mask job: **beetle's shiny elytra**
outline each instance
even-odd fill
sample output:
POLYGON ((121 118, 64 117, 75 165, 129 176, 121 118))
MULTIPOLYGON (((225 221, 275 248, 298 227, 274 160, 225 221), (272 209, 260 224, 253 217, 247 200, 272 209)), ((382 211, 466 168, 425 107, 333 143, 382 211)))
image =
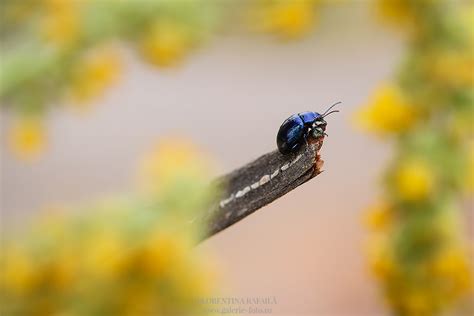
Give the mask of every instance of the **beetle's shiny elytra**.
POLYGON ((334 106, 340 103, 340 102, 334 104, 330 107, 322 114, 310 111, 298 113, 291 116, 282 123, 277 135, 277 145, 279 150, 282 154, 286 154, 297 151, 307 140, 308 135, 309 136, 316 138, 326 135, 325 134, 327 123, 323 118, 326 116, 339 110, 336 110, 329 112, 334 106))

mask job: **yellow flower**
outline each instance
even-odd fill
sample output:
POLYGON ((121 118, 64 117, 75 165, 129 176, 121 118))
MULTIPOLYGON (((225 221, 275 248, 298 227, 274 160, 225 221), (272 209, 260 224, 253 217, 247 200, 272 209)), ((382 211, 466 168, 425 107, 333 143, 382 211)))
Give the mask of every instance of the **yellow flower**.
POLYGON ((372 97, 368 105, 362 108, 357 114, 356 119, 359 126, 368 131, 381 135, 385 135, 403 132, 414 124, 416 119, 415 112, 412 105, 408 103, 402 93, 396 86, 384 85, 379 88, 372 97))
MULTIPOLYGON (((144 272, 149 273, 148 276, 158 278, 164 280, 173 284, 182 300, 182 304, 194 304, 196 300, 208 294, 212 286, 214 275, 209 261, 204 259, 197 253, 193 251, 192 235, 187 232, 180 232, 169 230, 163 227, 159 227, 146 239, 145 246, 148 250, 148 261, 142 262, 144 272)), ((162 300, 159 305, 165 311, 171 307, 169 302, 162 300)), ((169 222, 166 226, 170 226, 169 222)))
POLYGON ((438 254, 432 262, 430 263, 429 270, 433 277, 438 278, 442 281, 443 290, 443 294, 451 298, 455 297, 463 293, 465 293, 472 287, 472 274, 470 270, 468 253, 459 247, 453 246, 449 246, 438 254))
POLYGON ((283 38, 292 38, 299 37, 310 31, 314 24, 316 19, 314 4, 315 1, 301 0, 297 1, 291 0, 287 0, 283 1, 277 1, 269 4, 265 4, 261 9, 257 11, 256 18, 258 19, 257 23, 263 31, 275 33, 283 38))
POLYGON ((388 240, 386 236, 373 235, 369 240, 368 247, 368 260, 369 266, 376 277, 380 279, 388 279, 393 277, 397 272, 398 268, 393 256, 391 248, 388 240))
POLYGON ((366 226, 375 231, 383 230, 387 228, 392 224, 394 217, 394 211, 391 205, 385 201, 380 201, 370 207, 369 208, 366 215, 364 219, 366 226))
POLYGON ((185 295, 193 300, 204 297, 202 296, 210 293, 214 285, 216 278, 216 263, 214 265, 206 253, 206 257, 204 257, 198 253, 194 252, 188 244, 187 253, 188 251, 188 257, 193 259, 183 260, 177 264, 178 269, 172 269, 170 279, 177 284, 183 284, 183 295, 185 295), (195 273, 195 271, 199 271, 199 273, 195 273))
POLYGON ((85 266, 88 274, 100 278, 109 279, 118 277, 125 270, 131 250, 123 240, 117 231, 110 229, 105 229, 104 231, 98 234, 91 234, 91 238, 85 259, 85 266))
POLYGON ((41 30, 46 41, 62 46, 64 45, 71 44, 77 37, 79 30, 79 21, 78 13, 79 9, 77 5, 81 2, 71 0, 49 0, 45 2, 46 14, 42 19, 41 30))
POLYGON ((432 315, 435 308, 430 288, 416 288, 414 289, 409 289, 400 293, 400 298, 402 309, 406 315, 432 315))
POLYGON ((121 287, 120 296, 116 298, 120 307, 120 315, 127 316, 156 315, 163 315, 157 310, 157 306, 161 298, 149 286, 135 282, 128 282, 121 287))
POLYGON ((37 118, 22 118, 12 124, 14 125, 9 132, 9 144, 12 151, 18 158, 26 160, 33 160, 39 157, 46 145, 45 129, 41 120, 37 118))
POLYGON ((51 285, 53 285, 59 290, 63 291, 70 290, 77 276, 78 269, 77 268, 77 254, 67 250, 59 249, 57 253, 54 254, 53 262, 47 271, 48 275, 46 276, 51 279, 51 285))
POLYGON ((385 19, 389 22, 398 25, 396 26, 412 27, 414 26, 415 14, 412 7, 414 5, 408 0, 378 0, 376 4, 376 10, 379 16, 385 19))
MULTIPOLYGON (((93 217, 47 216, 41 221, 36 221, 28 234, 23 235, 26 248, 17 248, 21 241, 14 238, 12 248, 1 261, 5 279, 0 283, 1 300, 9 300, 4 309, 23 315, 66 315, 70 312, 76 312, 79 303, 83 314, 93 314, 100 310, 107 314, 128 315, 156 314, 197 315, 200 307, 199 298, 207 296, 211 280, 207 263, 193 250, 196 240, 195 228, 184 225, 189 218, 179 217, 174 208, 162 203, 158 204, 141 196, 136 198, 110 199, 84 210, 93 217)), ((180 170, 186 175, 203 173, 200 158, 190 144, 174 139, 160 144, 160 150, 165 156, 158 155, 158 163, 175 170, 180 170)), ((179 187, 165 193, 178 196, 178 200, 190 199, 188 194, 182 195, 179 187)), ((185 181, 184 186, 196 184, 200 187, 202 183, 192 178, 185 181)), ((158 176, 167 178, 169 170, 157 168, 158 176)), ((190 207, 199 208, 192 202, 190 207)))
POLYGON ((3 284, 8 292, 10 291, 16 294, 23 295, 31 291, 36 286, 38 278, 36 268, 34 262, 28 256, 23 249, 12 246, 7 248, 3 255, 2 262, 3 278, 3 284))
POLYGON ((130 256, 134 258, 132 260, 136 268, 139 268, 141 272, 146 274, 150 277, 162 276, 169 273, 174 269, 179 269, 179 264, 187 259, 186 253, 191 249, 191 244, 185 239, 191 237, 184 234, 179 234, 164 230, 163 227, 157 227, 147 238, 147 239, 144 243, 133 250, 130 256))
POLYGON ((155 23, 142 39, 141 42, 141 50, 144 57, 153 64, 159 66, 174 66, 179 64, 194 44, 189 30, 184 26, 177 23, 164 21, 160 21, 155 23))
POLYGON ((432 57, 426 58, 426 66, 427 70, 435 80, 445 85, 448 85, 453 87, 470 88, 474 85, 474 59, 473 52, 469 50, 464 52, 460 51, 445 53, 439 53, 432 57))
POLYGON ((93 98, 98 96, 106 88, 116 81, 121 69, 121 61, 118 53, 111 48, 95 50, 86 55, 75 67, 72 76, 71 89, 73 99, 77 101, 88 101, 93 98))
POLYGON ((177 179, 181 178, 194 179, 194 181, 207 179, 212 169, 209 158, 202 152, 191 142, 183 138, 175 137, 161 140, 149 154, 145 156, 139 171, 139 179, 146 189, 154 192, 158 191, 165 185, 169 185, 177 179))
POLYGON ((398 167, 395 173, 395 188, 399 196, 403 199, 409 201, 419 201, 428 198, 433 193, 435 184, 435 175, 433 170, 426 162, 421 159, 409 159, 402 162, 398 167))

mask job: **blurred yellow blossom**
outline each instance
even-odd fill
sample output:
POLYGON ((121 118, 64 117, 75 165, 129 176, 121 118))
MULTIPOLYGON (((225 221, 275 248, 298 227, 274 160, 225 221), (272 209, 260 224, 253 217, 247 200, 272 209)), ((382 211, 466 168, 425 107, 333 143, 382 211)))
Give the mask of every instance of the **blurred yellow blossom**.
POLYGON ((130 282, 120 291, 119 295, 120 302, 116 304, 120 306, 120 310, 119 314, 126 316, 155 315, 159 309, 160 303, 160 298, 154 295, 153 291, 151 291, 149 286, 145 286, 136 282, 130 282))
POLYGON ((257 8, 254 15, 255 23, 259 29, 276 34, 283 38, 294 38, 299 37, 309 32, 316 22, 316 18, 315 5, 316 1, 312 0, 285 0, 281 1, 277 1, 263 2, 261 6, 257 8))
POLYGON ((210 174, 213 170, 210 158, 203 152, 199 150, 197 146, 187 139, 179 137, 172 137, 161 140, 145 158, 144 158, 139 171, 139 179, 144 185, 146 189, 154 192, 159 191, 161 187, 168 185, 174 180, 178 180, 181 178, 208 179, 210 174))
POLYGON ((474 52, 472 51, 467 54, 463 52, 456 51, 452 52, 439 53, 432 57, 427 56, 425 66, 427 68, 427 72, 437 81, 448 86, 458 88, 471 88, 474 84, 474 52))
POLYGON ((161 154, 152 162, 157 176, 167 181, 160 182, 160 201, 142 195, 121 199, 110 199, 82 208, 79 216, 49 213, 40 221, 35 222, 29 233, 8 240, 6 251, 1 258, 4 271, 0 294, 2 309, 9 315, 200 315, 199 298, 207 296, 214 280, 209 261, 193 249, 197 239, 198 228, 189 226, 187 217, 176 211, 175 199, 187 201, 186 208, 189 213, 195 215, 207 209, 207 194, 208 187, 202 181, 203 165, 197 149, 190 143, 174 139, 159 144, 161 154))
POLYGON ((113 278, 119 276, 121 272, 125 269, 127 258, 127 247, 125 241, 121 239, 119 232, 113 230, 109 229, 105 229, 91 238, 89 242, 88 253, 85 259, 85 269, 90 275, 102 278, 113 278))
POLYGON ((17 246, 11 246, 6 248, 2 255, 3 278, 2 285, 12 291, 16 294, 23 295, 30 291, 37 283, 37 272, 33 263, 25 253, 25 251, 17 246))
POLYGON ((176 236, 176 232, 168 231, 162 229, 158 231, 152 232, 145 242, 143 248, 139 249, 139 254, 137 264, 150 275, 158 275, 166 273, 170 273, 173 269, 177 268, 181 261, 186 257, 187 253, 192 246, 187 237, 189 236, 181 235, 176 236))
POLYGON ((413 107, 405 98, 402 93, 397 87, 389 85, 384 85, 378 88, 367 105, 358 112, 356 118, 356 123, 365 130, 381 135, 404 132, 408 129, 415 123, 416 119, 415 111, 413 107))
POLYGON ((71 93, 74 100, 79 102, 78 104, 84 104, 83 102, 91 99, 101 94, 105 89, 116 81, 121 70, 121 59, 117 51, 111 48, 103 48, 88 52, 83 58, 75 67, 73 71, 71 83, 71 93))
POLYGON ((12 151, 18 158, 26 160, 32 160, 38 158, 45 148, 46 146, 46 133, 44 125, 41 119, 34 117, 27 117, 25 118, 21 118, 12 123, 13 125, 9 132, 9 145, 12 151))
POLYGON ((157 21, 152 26, 144 35, 141 41, 141 50, 145 59, 157 66, 174 66, 180 63, 185 56, 189 51, 193 45, 193 40, 189 31, 184 25, 175 22, 167 21, 157 21))
POLYGON ((76 38, 79 31, 79 16, 78 18, 80 1, 70 0, 45 0, 45 14, 42 18, 42 22, 41 29, 45 40, 61 46, 69 44, 75 41, 76 38))
MULTIPOLYGON (((409 0, 378 0, 376 3, 376 9, 379 16, 385 19, 389 22, 396 24, 398 26, 406 27, 410 27, 414 26, 415 19, 415 15, 413 11, 413 2, 409 0)), ((418 0, 421 2, 426 0, 418 0)))
POLYGON ((384 230, 388 228, 392 223, 394 219, 394 211, 391 205, 387 201, 381 200, 369 207, 366 213, 365 220, 365 224, 371 229, 375 231, 384 230))
POLYGON ((373 273, 377 278, 384 279, 390 278, 394 276, 397 272, 397 267, 390 243, 389 239, 384 236, 374 234, 369 238, 367 248, 368 263, 373 273))
POLYGON ((443 281, 442 287, 443 285, 444 294, 450 297, 456 296, 469 290, 472 285, 472 277, 469 264, 468 250, 460 248, 455 245, 452 247, 448 247, 438 253, 434 260, 430 264, 430 273, 439 278, 443 281))
POLYGON ((50 277, 50 284, 54 287, 59 290, 65 291, 70 290, 73 286, 73 282, 77 281, 78 261, 75 257, 76 253, 67 249, 62 249, 52 255, 54 256, 54 262, 47 264, 48 270, 42 273, 50 277))
POLYGON ((377 241, 375 251, 369 253, 369 263, 375 273, 381 280, 386 299, 395 315, 438 315, 468 293, 472 277, 467 257, 468 252, 462 249, 462 218, 453 201, 459 200, 462 176, 467 176, 467 187, 472 186, 474 166, 467 168, 464 146, 472 137, 472 88, 474 81, 473 63, 474 34, 471 4, 454 1, 422 0, 377 0, 376 5, 381 17, 395 24, 408 35, 410 50, 404 63, 398 71, 397 86, 383 85, 374 95, 367 106, 358 113, 358 121, 365 130, 380 135, 392 135, 396 142, 395 154, 398 159, 386 173, 386 194, 392 198, 392 208, 400 212, 396 223, 388 230, 384 229, 388 213, 385 207, 376 205, 372 210, 367 220, 372 230, 371 239, 377 241))
POLYGON ((399 164, 395 172, 394 180, 395 182, 395 188, 400 198, 409 201, 419 201, 428 198, 433 192, 435 184, 435 175, 433 170, 426 161, 419 159, 407 159, 399 164))
POLYGON ((410 315, 432 315, 434 311, 433 310, 434 304, 433 298, 429 290, 423 289, 424 284, 419 285, 419 286, 400 291, 398 301, 399 299, 400 310, 401 314, 410 315))

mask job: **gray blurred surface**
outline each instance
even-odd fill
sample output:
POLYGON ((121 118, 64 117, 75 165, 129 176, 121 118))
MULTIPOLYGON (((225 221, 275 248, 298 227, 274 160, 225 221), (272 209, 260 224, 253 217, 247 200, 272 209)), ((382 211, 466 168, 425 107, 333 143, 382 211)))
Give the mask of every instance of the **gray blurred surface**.
MULTIPOLYGON (((322 110, 336 101, 342 101, 341 113, 328 117, 328 136, 322 150, 325 173, 201 245, 201 249, 211 248, 220 262, 224 296, 275 296, 278 302, 272 314, 299 315, 379 315, 383 310, 373 280, 369 277, 364 264, 363 243, 365 231, 361 224, 361 211, 377 194, 377 178, 389 155, 388 146, 356 131, 351 121, 353 114, 380 81, 390 78, 402 54, 401 40, 377 23, 362 4, 350 6, 333 8, 323 14, 317 31, 308 38, 287 45, 259 36, 219 38, 194 54, 180 69, 154 69, 140 62, 131 53, 122 81, 104 97, 89 115, 80 116, 67 111, 57 111, 50 116, 50 148, 38 163, 30 165, 14 160, 8 153, 2 154, 1 170, 3 227, 19 225, 43 206, 58 203, 72 204, 130 190, 133 186, 133 177, 138 160, 157 138, 177 134, 189 137, 212 154, 222 165, 221 171, 228 171, 274 148, 277 129, 283 120, 291 114, 305 110, 322 110)), ((9 120, 2 118, 2 133, 9 120)), ((2 152, 6 146, 2 136, 2 152)))

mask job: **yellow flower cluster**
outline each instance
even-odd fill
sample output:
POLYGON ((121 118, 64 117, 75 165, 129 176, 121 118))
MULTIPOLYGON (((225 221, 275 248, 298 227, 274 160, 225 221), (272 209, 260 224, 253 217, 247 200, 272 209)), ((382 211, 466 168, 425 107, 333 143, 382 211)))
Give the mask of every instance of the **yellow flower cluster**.
POLYGON ((474 85, 474 51, 463 52, 456 51, 452 52, 438 52, 435 56, 426 58, 426 69, 430 72, 430 76, 441 84, 446 85, 450 88, 471 87, 474 85))
POLYGON ((2 2, 3 19, 0 23, 4 36, 0 37, 0 43, 7 54, 2 62, 6 65, 0 68, 2 83, 0 90, 0 102, 18 113, 29 112, 43 114, 51 108, 48 104, 73 100, 80 110, 85 109, 84 104, 102 93, 105 88, 115 82, 121 67, 118 48, 104 49, 104 45, 124 42, 134 45, 144 60, 153 65, 164 67, 178 66, 199 45, 216 32, 223 22, 227 22, 229 17, 237 17, 234 21, 241 22, 240 16, 246 17, 244 28, 250 24, 259 31, 271 33, 283 39, 298 38, 309 33, 317 22, 320 0, 259 0, 254 2, 232 1, 232 5, 224 4, 219 1, 198 0, 188 1, 130 1, 78 0, 34 0, 30 1, 6 1, 2 2))
POLYGON ((175 66, 179 64, 194 45, 194 41, 190 30, 184 25, 169 21, 156 21, 150 28, 143 37, 141 41, 141 50, 144 57, 151 63, 158 66, 175 66))
POLYGON ((387 239, 384 235, 374 235, 367 244, 368 263, 370 267, 372 272, 377 278, 384 279, 391 277, 396 275, 396 271, 397 267, 395 261, 393 252, 387 239))
POLYGON ((44 17, 42 15, 40 29, 45 41, 58 46, 67 46, 74 43, 77 38, 79 31, 80 31, 79 20, 80 1, 72 0, 44 0, 44 17))
POLYGON ((37 159, 46 147, 46 133, 44 124, 38 117, 24 117, 26 118, 19 119, 14 122, 9 132, 9 145, 12 152, 14 154, 19 158, 27 161, 31 161, 37 159))
POLYGON ((168 171, 151 176, 163 177, 159 192, 152 196, 104 201, 81 210, 82 216, 74 218, 71 214, 49 215, 36 223, 29 232, 21 237, 10 238, 0 258, 3 272, 0 287, 0 300, 2 311, 9 315, 200 315, 199 298, 208 295, 214 277, 210 262, 193 250, 199 228, 186 224, 190 217, 196 216, 207 207, 200 199, 207 200, 209 193, 203 189, 196 193, 195 188, 202 183, 193 170, 200 169, 203 158, 193 149, 186 149, 186 142, 176 146, 175 139, 171 142, 165 142, 160 145, 161 150, 155 163, 167 166, 155 166, 155 170, 162 170, 176 160, 178 164, 174 170, 185 172, 185 175, 168 171), (173 201, 174 196, 193 196, 192 204, 188 203, 186 211, 177 213, 173 201), (180 186, 168 187, 167 181, 176 182, 179 177, 180 186))
MULTIPOLYGON (((378 15, 379 16, 383 17, 385 21, 391 22, 401 26, 406 26, 408 30, 408 28, 413 27, 413 23, 415 22, 415 13, 411 4, 409 0, 378 0, 376 7, 378 15)), ((420 0, 420 4, 423 0, 420 0)))
MULTIPOLYGON (((164 197, 174 213, 169 216, 174 217, 188 216, 189 210, 198 207, 203 208, 219 194, 218 188, 212 187, 209 181, 210 175, 215 173, 213 168, 214 164, 212 160, 194 145, 187 140, 180 137, 175 136, 159 142, 153 150, 145 156, 140 166, 138 174, 139 185, 146 196, 153 198, 157 198, 164 197), (185 200, 181 194, 182 189, 186 189, 185 200)), ((189 216, 189 221, 195 216, 189 216)))
POLYGON ((387 301, 398 314, 405 315, 433 315, 460 297, 471 291, 472 287, 472 277, 467 249, 460 247, 460 241, 461 235, 458 230, 459 223, 451 218, 446 218, 446 213, 453 218, 457 215, 449 208, 442 209, 437 215, 430 218, 429 222, 419 227, 413 236, 407 236, 399 234, 412 234, 411 230, 405 230, 405 225, 412 225, 410 215, 402 215, 403 209, 387 208, 387 201, 375 205, 370 208, 368 226, 373 231, 368 244, 368 263, 374 275, 383 283, 387 301), (421 252, 431 251, 425 248, 432 238, 436 238, 435 243, 436 250, 429 256, 421 260, 417 257, 421 252), (409 254, 408 247, 415 247, 417 253, 409 254))
MULTIPOLYGON (((97 49, 86 54, 80 62, 75 66, 71 76, 70 96, 77 108, 84 110, 87 101, 100 95, 106 88, 117 80, 121 69, 121 62, 119 57, 115 50, 109 49, 97 49)), ((16 157, 25 161, 32 161, 40 157, 46 146, 46 138, 45 123, 40 115, 26 115, 15 120, 10 128, 8 137, 10 149, 16 157)))
POLYGON ((382 136, 407 132, 413 125, 416 121, 417 117, 414 104, 410 104, 398 87, 386 84, 378 88, 367 105, 360 110, 357 115, 357 123, 365 130, 382 136))
MULTIPOLYGON (((196 308, 194 300, 207 293, 213 274, 206 268, 207 262, 192 252, 190 235, 184 232, 167 232, 165 223, 150 227, 155 232, 148 232, 137 241, 126 240, 126 235, 115 228, 107 233, 94 230, 87 231, 87 239, 74 241, 74 237, 65 235, 60 239, 49 242, 48 248, 40 249, 46 253, 36 253, 30 248, 8 247, 3 255, 4 279, 2 287, 2 304, 8 315, 47 315, 65 313, 69 315, 82 315, 102 310, 118 315, 160 314, 167 311, 177 311, 196 308), (106 294, 100 289, 107 289, 106 294)), ((36 236, 38 242, 44 242, 43 238, 36 236)))
POLYGON ((139 172, 140 181, 143 185, 145 190, 153 192, 160 192, 163 186, 168 186, 174 179, 190 177, 194 179, 208 179, 210 174, 212 174, 212 169, 211 158, 206 156, 196 145, 182 137, 177 136, 173 137, 169 137, 159 142, 156 146, 149 154, 145 156, 142 163, 139 172))
POLYGON ((357 118, 362 128, 376 135, 389 136, 396 141, 395 158, 386 172, 384 196, 380 202, 369 208, 366 223, 370 230, 368 260, 371 269, 382 285, 387 303, 397 315, 435 315, 443 311, 472 293, 472 267, 469 262, 469 252, 464 245, 460 211, 454 206, 464 190, 462 177, 466 179, 467 187, 472 186, 474 165, 474 150, 464 150, 468 141, 472 139, 473 89, 474 79, 472 50, 474 42, 471 29, 465 25, 460 12, 464 7, 460 4, 431 0, 416 1, 402 0, 379 0, 378 5, 383 17, 402 25, 413 42, 408 61, 400 71, 399 84, 384 85, 377 90, 367 106, 362 108, 357 118), (439 38, 432 35, 439 34, 439 38))
POLYGON ((444 280, 445 293, 448 299, 455 299, 458 295, 463 294, 471 290, 472 286, 472 277, 469 259, 466 255, 469 251, 468 249, 463 249, 456 246, 449 247, 438 253, 432 262, 429 268, 432 274, 444 280))
POLYGON ((111 48, 101 48, 88 52, 77 64, 73 70, 71 81, 71 95, 74 101, 78 101, 78 104, 82 104, 100 95, 105 89, 116 81, 121 71, 121 59, 117 52, 111 48))
POLYGON ((380 200, 369 208, 366 214, 365 221, 365 225, 371 229, 375 231, 383 231, 389 228, 392 224, 394 220, 394 213, 391 205, 385 201, 380 200))
POLYGON ((411 201, 420 201, 429 199, 432 195, 434 191, 435 181, 435 173, 428 163, 422 159, 408 159, 401 162, 396 170, 395 179, 395 189, 398 195, 402 200, 411 201))
MULTIPOLYGON (((200 0, 181 2, 163 1, 41 0, 28 1, 7 1, 1 5, 5 10, 7 19, 0 22, 4 35, 0 39, 6 57, 2 55, 0 102, 18 113, 34 113, 40 116, 49 109, 48 103, 69 101, 83 109, 85 103, 98 96, 109 86, 115 83, 121 68, 121 60, 119 56, 120 43, 115 47, 105 46, 123 41, 137 45, 144 58, 153 64, 161 66, 176 66, 196 44, 204 39, 206 35, 214 26, 220 4, 200 0)), ((26 153, 17 156, 32 156, 33 151, 37 156, 43 147, 38 126, 34 132, 31 124, 22 124, 22 129, 18 128, 12 131, 11 142, 16 152, 26 153)))
POLYGON ((300 37, 308 33, 313 27, 317 20, 316 9, 317 1, 313 0, 279 0, 275 1, 260 1, 252 13, 252 20, 257 29, 266 32, 272 33, 284 39, 291 39, 300 37))

